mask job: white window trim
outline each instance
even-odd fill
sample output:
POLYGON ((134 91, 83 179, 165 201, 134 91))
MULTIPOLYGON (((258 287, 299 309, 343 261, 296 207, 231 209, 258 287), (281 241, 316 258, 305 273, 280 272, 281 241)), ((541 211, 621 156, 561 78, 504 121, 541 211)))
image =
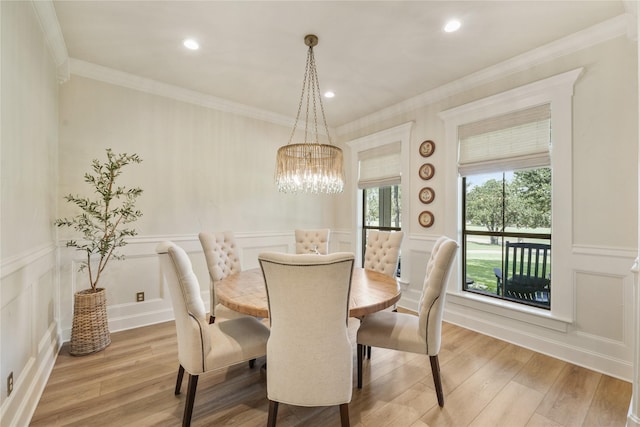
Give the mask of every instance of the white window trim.
MULTIPOLYGON (((359 153, 368 150, 390 144, 400 142, 401 172, 401 222, 404 228, 408 230, 410 203, 410 159, 410 140, 413 121, 349 141, 346 145, 350 148, 350 182, 354 183, 351 188, 351 200, 356 200, 356 214, 352 221, 352 228, 356 237, 356 262, 358 266, 362 261, 362 213, 363 209, 362 198, 362 190, 358 188, 358 169, 359 153)), ((405 269, 405 259, 403 262, 402 275, 405 276, 409 270, 409 264, 405 269)), ((407 239, 403 239, 402 246, 405 246, 407 239)))
POLYGON ((444 122, 446 139, 445 194, 451 195, 450 202, 445 205, 445 234, 462 239, 461 208, 461 178, 458 173, 457 163, 458 141, 457 126, 545 103, 551 103, 552 131, 551 166, 552 170, 552 260, 554 285, 551 290, 551 310, 538 309, 489 297, 475 295, 462 291, 461 272, 461 257, 456 258, 456 267, 452 272, 448 290, 452 302, 456 301, 481 310, 494 310, 499 307, 502 315, 522 319, 523 314, 532 323, 547 325, 557 320, 556 328, 563 328, 574 319, 574 291, 571 269, 562 266, 570 265, 572 237, 572 100, 574 85, 584 68, 580 68, 438 113, 444 122))

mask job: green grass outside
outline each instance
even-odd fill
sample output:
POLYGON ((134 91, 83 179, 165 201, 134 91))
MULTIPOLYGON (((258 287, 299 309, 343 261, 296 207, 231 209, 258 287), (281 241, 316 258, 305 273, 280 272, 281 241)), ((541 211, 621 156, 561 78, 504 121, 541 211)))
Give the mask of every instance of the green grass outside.
POLYGON ((494 272, 494 267, 501 268, 501 246, 488 243, 468 242, 467 243, 467 280, 473 280, 473 284, 468 285, 471 288, 480 289, 487 292, 493 293, 497 293, 497 281, 494 272))

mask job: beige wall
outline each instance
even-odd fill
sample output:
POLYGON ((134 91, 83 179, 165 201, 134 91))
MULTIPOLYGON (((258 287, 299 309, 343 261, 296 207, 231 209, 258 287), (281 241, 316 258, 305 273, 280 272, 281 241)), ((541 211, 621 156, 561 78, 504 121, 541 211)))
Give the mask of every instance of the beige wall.
POLYGON ((3 2, 2 27, 2 165, 2 237, 1 242, 2 258, 19 255, 43 244, 51 244, 54 234, 51 228, 51 222, 55 215, 56 191, 55 174, 57 162, 57 137, 58 87, 55 68, 49 55, 30 3, 3 2), (25 234, 22 226, 27 224, 30 232, 25 234))
MULTIPOLYGON (((333 218, 331 197, 295 196, 277 192, 273 180, 276 150, 288 142, 290 129, 280 126, 80 77, 72 74, 71 80, 61 87, 60 118, 60 191, 64 194, 68 192, 87 192, 81 177, 92 159, 104 157, 104 149, 110 147, 118 152, 136 152, 142 157, 143 163, 124 170, 122 182, 138 185, 145 190, 138 205, 145 214, 136 225, 142 236, 189 234, 195 235, 202 230, 233 230, 237 232, 291 232, 296 227, 316 227, 332 225, 333 218)), ((60 205, 61 215, 70 212, 71 206, 60 205)))
POLYGON ((0 91, 1 95, 0 134, 1 210, 0 221, 0 383, 1 425, 26 425, 54 360, 58 336, 57 309, 58 305, 56 256, 53 223, 57 198, 56 188, 58 128, 58 84, 56 80, 56 68, 51 58, 31 2, 2 2, 0 3, 1 51, 0 91), (8 397, 7 378, 13 372, 14 386, 12 394, 8 397))

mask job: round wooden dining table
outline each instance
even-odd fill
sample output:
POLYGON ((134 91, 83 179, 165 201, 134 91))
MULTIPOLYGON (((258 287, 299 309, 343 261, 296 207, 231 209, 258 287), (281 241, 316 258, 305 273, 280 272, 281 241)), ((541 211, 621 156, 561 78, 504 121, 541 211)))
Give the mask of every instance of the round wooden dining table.
MULTIPOLYGON (((358 267, 354 267, 353 271, 349 304, 349 317, 361 317, 384 309, 392 306, 401 298, 401 289, 396 279, 381 273, 358 267)), ((216 284, 216 294, 218 302, 235 311, 261 318, 269 317, 267 294, 263 275, 260 268, 254 268, 231 275, 216 284)))

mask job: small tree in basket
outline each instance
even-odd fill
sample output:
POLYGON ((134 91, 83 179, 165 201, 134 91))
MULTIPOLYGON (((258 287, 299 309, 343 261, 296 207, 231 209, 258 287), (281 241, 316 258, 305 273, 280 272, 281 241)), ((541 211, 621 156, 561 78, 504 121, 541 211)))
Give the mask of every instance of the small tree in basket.
POLYGON ((86 261, 81 262, 80 271, 88 270, 91 291, 96 292, 101 275, 111 258, 123 260, 124 256, 118 253, 117 248, 127 245, 125 238, 137 235, 136 229, 125 227, 142 216, 142 212, 135 209, 135 203, 138 197, 142 194, 143 190, 137 187, 129 189, 115 185, 116 178, 122 173, 122 167, 132 163, 138 163, 142 161, 137 154, 116 154, 110 149, 106 149, 107 160, 102 163, 96 159, 91 164, 93 173, 85 173, 84 181, 92 186, 96 196, 93 198, 70 194, 66 196, 65 200, 78 206, 83 212, 73 217, 57 219, 54 224, 60 227, 69 227, 83 234, 81 240, 70 240, 66 243, 66 247, 73 247, 86 253, 86 261), (92 259, 94 255, 99 257, 97 264, 92 265, 92 259))

